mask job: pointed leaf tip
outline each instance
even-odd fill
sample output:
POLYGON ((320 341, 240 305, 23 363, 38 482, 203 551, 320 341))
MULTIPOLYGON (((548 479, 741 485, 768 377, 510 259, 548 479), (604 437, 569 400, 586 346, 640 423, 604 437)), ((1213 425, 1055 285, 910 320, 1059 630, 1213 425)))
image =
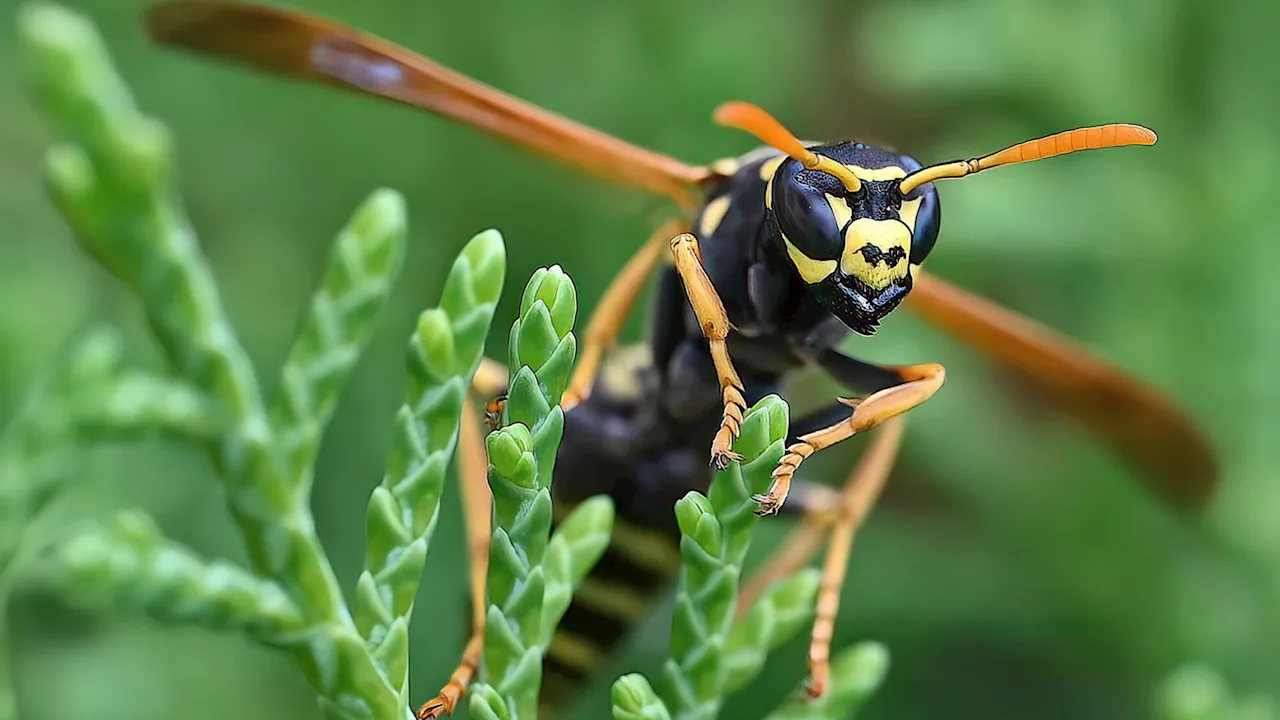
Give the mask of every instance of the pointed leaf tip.
POLYGON ((474 261, 480 258, 500 254, 505 255, 505 242, 503 236, 497 228, 491 228, 475 234, 468 242, 463 251, 469 258, 474 261))
POLYGON ((851 690, 855 688, 863 693, 869 693, 879 686, 888 672, 890 661, 888 650, 882 644, 875 642, 864 642, 842 653, 834 663, 833 676, 837 678, 836 682, 846 684, 851 690))
POLYGON ((597 495, 589 498, 578 506, 571 515, 570 518, 582 523, 584 527, 607 530, 612 527, 615 517, 615 509, 613 499, 606 495, 597 495))
POLYGON ((541 300, 546 307, 557 338, 563 338, 571 331, 576 317, 576 289, 571 278, 557 265, 548 268, 541 268, 533 274, 522 296, 520 312, 523 318, 535 307, 537 301, 541 300))
POLYGON ((738 438, 734 445, 734 450, 744 457, 744 462, 751 462, 772 444, 785 439, 788 427, 788 404, 777 395, 768 395, 751 407, 745 415, 738 438))
POLYGON ((365 245, 385 242, 404 233, 407 225, 407 212, 404 198, 399 192, 386 188, 380 188, 371 193, 356 210, 351 221, 350 230, 362 239, 365 245))
POLYGON ((93 27, 83 15, 52 3, 34 3, 26 6, 20 11, 18 23, 20 33, 27 41, 44 48, 64 52, 82 45, 87 41, 97 43, 96 34, 93 27))
POLYGON ((611 691, 611 700, 614 720, 666 720, 670 717, 667 709, 655 693, 647 678, 638 673, 632 673, 618 678, 613 685, 611 691))

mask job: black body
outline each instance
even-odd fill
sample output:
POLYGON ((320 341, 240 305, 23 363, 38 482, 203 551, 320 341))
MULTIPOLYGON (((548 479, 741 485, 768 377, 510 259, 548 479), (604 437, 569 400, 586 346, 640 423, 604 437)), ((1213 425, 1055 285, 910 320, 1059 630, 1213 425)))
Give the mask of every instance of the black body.
MULTIPOLYGON (((707 455, 722 412, 721 396, 708 345, 674 267, 661 270, 651 313, 649 346, 651 363, 619 380, 600 377, 589 399, 568 411, 552 490, 558 507, 571 506, 593 495, 607 494, 614 500, 618 524, 660 532, 670 543, 671 554, 677 553, 678 533, 672 506, 691 489, 705 491, 713 474, 707 455)), ((788 260, 773 212, 764 202, 766 180, 761 178, 761 165, 778 157, 777 151, 763 150, 744 156, 732 176, 718 178, 708 192, 708 200, 692 224, 696 233, 708 205, 725 196, 730 204, 711 233, 698 235, 705 269, 725 305, 732 327, 728 345, 744 386, 748 405, 777 390, 785 372, 815 363, 849 388, 868 393, 902 382, 896 375, 837 353, 832 348, 850 333, 850 328, 822 305, 788 260)), ((615 531, 614 543, 589 577, 651 601, 675 576, 638 565, 615 531)), ((577 596, 557 630, 588 641, 607 654, 632 624, 613 610, 577 596)), ((572 694, 572 688, 590 673, 563 660, 552 646, 544 663, 544 699, 556 702, 572 694)), ((792 438, 848 416, 847 406, 836 405, 792 422, 792 438)))

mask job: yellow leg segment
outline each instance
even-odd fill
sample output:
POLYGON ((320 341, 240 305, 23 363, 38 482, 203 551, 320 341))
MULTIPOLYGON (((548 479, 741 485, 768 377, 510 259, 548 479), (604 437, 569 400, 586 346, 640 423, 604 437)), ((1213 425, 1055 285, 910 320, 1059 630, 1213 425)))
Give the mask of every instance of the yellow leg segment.
POLYGON ((697 238, 690 233, 683 233, 670 240, 675 266, 681 276, 687 296, 699 320, 704 335, 708 341, 722 393, 723 410, 720 427, 713 441, 711 461, 721 469, 742 458, 732 451, 732 445, 739 432, 745 411, 744 387, 728 354, 726 340, 730 327, 728 317, 723 304, 710 281, 702 264, 697 238))
POLYGON ((660 227, 638 253, 634 255, 612 281, 594 310, 583 336, 578 364, 561 399, 561 408, 568 410, 589 397, 605 351, 614 344, 646 283, 661 258, 668 239, 686 229, 685 222, 673 220, 660 227))
POLYGON ((848 419, 800 437, 798 442, 790 446, 773 472, 774 481, 767 493, 754 498, 759 504, 757 515, 775 514, 785 501, 793 474, 802 462, 812 454, 851 437, 855 434, 868 430, 921 404, 933 395, 945 381, 945 369, 938 363, 888 368, 900 376, 904 383, 878 391, 863 400, 839 400, 854 409, 848 419))

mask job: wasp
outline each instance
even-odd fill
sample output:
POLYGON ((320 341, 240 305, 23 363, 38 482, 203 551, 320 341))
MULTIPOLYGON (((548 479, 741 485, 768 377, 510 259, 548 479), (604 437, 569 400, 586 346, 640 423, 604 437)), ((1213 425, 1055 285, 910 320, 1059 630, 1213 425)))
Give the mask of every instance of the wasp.
MULTIPOLYGON (((561 401, 567 417, 553 485, 559 509, 601 492, 614 498, 618 513, 614 541, 570 607, 547 654, 543 695, 552 695, 599 667, 606 651, 645 610, 653 593, 678 566, 672 503, 690 489, 707 487, 712 471, 737 459, 731 449, 748 405, 773 392, 791 370, 816 366, 854 393, 797 420, 768 492, 758 497, 759 513, 796 512, 806 518, 759 578, 744 590, 743 607, 765 582, 807 561, 829 537, 810 650, 810 695, 822 694, 838 595, 855 528, 871 508, 891 469, 902 438, 902 416, 941 389, 946 370, 938 363, 888 366, 865 363, 836 349, 849 334, 870 335, 904 302, 927 321, 1024 376, 1137 467, 1155 493, 1179 508, 1196 507, 1207 499, 1218 480, 1213 451, 1188 416, 1149 386, 1045 327, 922 271, 940 236, 939 183, 1000 167, 1086 150, 1154 144, 1156 133, 1139 125, 1113 124, 1059 132, 979 157, 927 165, 899 152, 851 141, 803 143, 762 108, 730 101, 715 111, 716 123, 752 134, 763 146, 740 157, 696 166, 641 148, 516 99, 388 41, 303 13, 215 0, 181 0, 151 7, 148 30, 156 41, 282 75, 406 104, 463 123, 606 180, 668 198, 677 209, 617 275, 586 325, 579 364, 561 401), (874 439, 839 492, 795 477, 804 461, 818 451, 877 427, 874 439), (607 354, 653 274, 658 274, 648 337, 639 354, 607 354)), ((460 445, 475 607, 483 606, 489 518, 479 431, 466 430, 460 445)), ((450 712, 475 674, 481 644, 474 635, 448 685, 418 713, 422 719, 450 712)), ((507 370, 489 361, 476 377, 482 398, 502 393, 507 370)), ((490 428, 503 423, 500 399, 485 408, 490 428)))

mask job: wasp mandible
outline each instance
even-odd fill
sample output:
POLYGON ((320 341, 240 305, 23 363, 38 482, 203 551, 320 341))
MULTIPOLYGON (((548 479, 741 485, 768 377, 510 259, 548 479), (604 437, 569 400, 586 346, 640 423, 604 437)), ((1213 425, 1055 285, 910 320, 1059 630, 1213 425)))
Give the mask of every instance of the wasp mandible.
MULTIPOLYGON (((902 434, 900 416, 925 401, 942 386, 946 371, 937 363, 885 367, 860 361, 835 349, 848 334, 871 335, 902 302, 938 327, 1028 378, 1136 465, 1155 492, 1178 507, 1196 507, 1211 494, 1217 475, 1212 451, 1190 419, 1156 391, 1053 331, 920 271, 940 235, 939 183, 999 167, 1085 150, 1153 144, 1155 132, 1125 123, 1075 129, 1020 143, 989 155, 925 166, 908 155, 855 142, 803 143, 765 111, 749 103, 729 102, 715 111, 716 122, 754 134, 766 146, 742 156, 697 167, 641 148, 511 97, 388 41, 307 14, 216 0, 179 0, 150 8, 149 33, 161 43, 233 60, 277 74, 404 103, 447 117, 602 178, 669 198, 681 209, 679 217, 659 228, 610 285, 585 330, 580 363, 562 400, 567 419, 554 482, 560 507, 602 492, 614 497, 619 519, 613 545, 593 574, 616 592, 580 594, 562 622, 564 644, 548 649, 546 684, 585 675, 597 663, 582 639, 607 650, 672 568, 672 503, 690 489, 707 487, 709 464, 727 466, 746 406, 778 388, 791 370, 816 366, 857 394, 793 421, 793 439, 774 473, 774 484, 758 501, 762 515, 784 510, 804 513, 808 521, 764 577, 807 561, 824 533, 831 537, 810 652, 811 693, 821 694, 840 583, 854 530, 873 502, 892 466, 902 434), (885 424, 840 493, 792 479, 812 453, 885 424), (605 357, 653 272, 659 273, 645 360, 612 378, 605 357)), ((461 442, 474 604, 483 605, 488 518, 478 430, 461 442)), ((473 637, 462 665, 439 696, 418 713, 423 719, 451 711, 474 674, 480 646, 473 637)), ((506 370, 490 362, 476 380, 486 399, 499 395, 506 380, 506 370)), ((491 403, 484 414, 491 424, 502 423, 501 403, 491 403)))

